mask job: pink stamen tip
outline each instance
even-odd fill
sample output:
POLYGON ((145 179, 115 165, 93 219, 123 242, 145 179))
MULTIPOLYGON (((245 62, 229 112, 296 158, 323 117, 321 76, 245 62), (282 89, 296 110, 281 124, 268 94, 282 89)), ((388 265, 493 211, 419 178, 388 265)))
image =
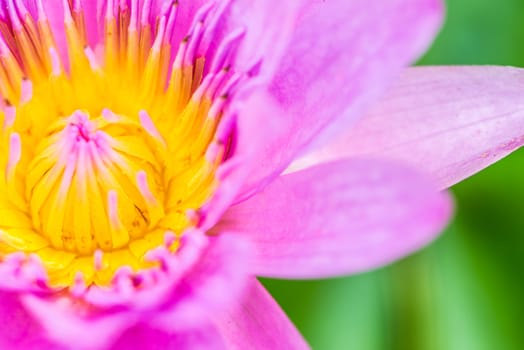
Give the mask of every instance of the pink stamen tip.
POLYGON ((141 194, 147 202, 154 204, 156 203, 156 199, 152 192, 150 190, 147 180, 147 175, 145 171, 142 170, 138 172, 136 176, 137 186, 141 194))
POLYGON ((72 120, 76 123, 84 123, 88 122, 89 118, 89 116, 84 112, 80 110, 75 110, 72 116, 72 120))
POLYGON ((15 0, 15 2, 17 9, 19 13, 23 20, 27 15, 29 15, 29 12, 23 2, 24 1, 19 0, 15 0))
POLYGON ((123 12, 127 10, 128 8, 127 4, 127 0, 120 0, 119 5, 120 11, 123 12))
POLYGON ((8 9, 9 18, 10 18, 14 29, 18 31, 22 29, 22 25, 16 9, 16 6, 13 0, 9 0, 8 2, 7 11, 8 9))
POLYGON ((164 237, 164 243, 165 247, 169 249, 175 242, 176 241, 176 237, 175 233, 169 230, 165 232, 164 237))
POLYGON ((217 72, 227 67, 228 61, 233 56, 234 50, 239 46, 239 42, 244 38, 246 32, 245 28, 240 28, 235 31, 225 38, 224 42, 218 47, 218 52, 215 56, 210 72, 217 72))
POLYGON ((16 108, 13 106, 8 105, 3 108, 4 112, 4 128, 7 128, 12 127, 16 119, 16 108))
POLYGON ((194 93, 192 97, 192 100, 196 101, 200 101, 203 99, 204 95, 207 91, 213 82, 216 76, 216 74, 207 74, 204 79, 200 85, 194 93))
POLYGON ((187 40, 184 39, 179 45, 179 47, 176 55, 172 65, 173 67, 173 69, 178 69, 182 68, 183 60, 187 46, 187 40))
POLYGON ((114 113, 110 110, 106 108, 102 110, 102 117, 108 121, 109 122, 118 122, 120 118, 114 113))
POLYGON ((150 13, 152 5, 152 3, 151 5, 152 0, 145 0, 143 4, 142 10, 141 21, 141 25, 144 26, 148 25, 149 23, 150 13))
POLYGON ((86 292, 87 291, 87 287, 85 281, 84 276, 81 272, 77 272, 75 275, 73 283, 70 290, 73 296, 79 297, 83 296, 86 292))
POLYGON ((16 166, 20 160, 21 158, 21 139, 19 134, 17 133, 11 133, 9 141, 9 151, 8 162, 7 167, 9 171, 12 171, 16 166))
POLYGON ((59 56, 55 48, 51 47, 52 48, 49 48, 50 59, 51 57, 52 75, 54 76, 58 76, 60 75, 62 71, 59 56))
POLYGON ((67 0, 62 0, 63 11, 64 17, 64 22, 65 24, 70 25, 73 21, 73 20, 69 5, 69 1, 67 0))
POLYGON ((162 5, 160 9, 160 14, 167 14, 172 6, 174 2, 175 1, 165 1, 161 3, 163 4, 162 5))
POLYGON ((178 11, 177 12, 178 6, 178 2, 174 1, 172 5, 169 12, 167 25, 166 27, 165 40, 168 41, 170 40, 173 34, 174 29, 178 11))
POLYGON ((20 104, 24 104, 30 101, 32 97, 33 91, 33 86, 30 80, 26 79, 24 79, 21 84, 21 91, 20 104))
POLYGON ((166 24, 166 17, 162 16, 160 20, 159 25, 158 31, 152 47, 152 51, 157 52, 159 52, 161 48, 161 44, 162 44, 165 32, 166 24))
POLYGON ((193 209, 190 209, 186 211, 186 215, 191 222, 196 226, 198 226, 200 223, 202 218, 198 211, 197 211, 193 209))
POLYGON ((118 214, 118 199, 117 192, 114 190, 110 190, 108 193, 108 216, 110 220, 111 225, 116 228, 120 226, 120 222, 118 214))
POLYGON ((97 249, 94 254, 94 266, 97 271, 99 271, 103 269, 103 252, 99 249, 97 249))
POLYGON ((38 255, 32 253, 28 255, 26 261, 24 265, 23 273, 25 278, 32 281, 46 281, 47 277, 46 272, 38 255))
POLYGON ((212 142, 208 147, 206 151, 205 158, 208 162, 212 163, 215 162, 222 149, 222 145, 216 142, 212 142))
POLYGON ((93 71, 96 71, 100 69, 100 65, 99 65, 95 54, 93 50, 88 46, 84 48, 84 51, 85 55, 88 60, 90 66, 93 71))
POLYGON ((208 118, 215 119, 219 118, 218 117, 221 113, 222 112, 225 105, 226 99, 224 99, 220 98, 213 103, 208 113, 208 118))
POLYGON ((193 29, 189 38, 188 45, 184 58, 183 65, 190 65, 195 61, 197 49, 202 39, 203 35, 203 22, 198 21, 193 29))
POLYGON ((36 4, 37 8, 37 12, 38 20, 41 21, 47 21, 47 17, 42 1, 44 0, 37 0, 36 4))
POLYGON ((9 48, 4 40, 0 34, 0 55, 5 57, 8 56, 9 56, 10 52, 11 52, 9 48))
POLYGON ((139 113, 139 119, 140 123, 146 132, 151 136, 159 141, 164 145, 165 145, 165 141, 160 133, 155 126, 154 122, 152 120, 147 112, 143 110, 142 109, 139 113))
POLYGON ((82 1, 80 0, 73 0, 73 10, 75 13, 79 13, 83 11, 82 5, 82 1))
POLYGON ((138 28, 138 5, 137 1, 139 0, 131 0, 131 12, 130 17, 129 30, 132 31, 136 31, 138 28))
POLYGON ((214 77, 206 92, 206 95, 213 99, 216 97, 217 92, 223 84, 227 77, 227 71, 221 70, 214 77))
POLYGON ((106 20, 109 21, 114 19, 114 1, 112 0, 107 0, 106 3, 106 20))

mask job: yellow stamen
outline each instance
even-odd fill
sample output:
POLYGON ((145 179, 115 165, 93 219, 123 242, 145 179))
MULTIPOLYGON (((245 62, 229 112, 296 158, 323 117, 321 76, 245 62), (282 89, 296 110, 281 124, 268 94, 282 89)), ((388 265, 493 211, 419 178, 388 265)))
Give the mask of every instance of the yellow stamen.
POLYGON ((129 266, 136 271, 153 266, 143 257, 149 250, 164 245, 176 252, 180 235, 194 222, 185 214, 199 208, 211 196, 217 185, 215 174, 224 157, 224 149, 213 138, 221 117, 221 97, 208 87, 222 84, 219 76, 209 78, 203 87, 204 58, 187 59, 188 37, 181 43, 177 59, 172 60, 169 39, 175 9, 150 23, 148 8, 138 9, 138 1, 131 1, 131 8, 115 5, 114 0, 107 1, 105 19, 103 60, 88 46, 84 15, 81 8, 71 9, 64 0, 64 31, 67 43, 68 63, 61 60, 41 0, 36 2, 38 18, 34 19, 10 1, 12 22, 18 25, 14 29, 0 22, 0 93, 5 100, 0 106, 1 143, 0 162, 5 174, 0 179, 0 215, 5 218, 0 223, 0 259, 15 251, 35 253, 47 269, 51 284, 55 286, 71 286, 80 272, 88 284, 108 285, 119 267, 129 266), (218 147, 213 157, 206 157, 209 146, 218 147))

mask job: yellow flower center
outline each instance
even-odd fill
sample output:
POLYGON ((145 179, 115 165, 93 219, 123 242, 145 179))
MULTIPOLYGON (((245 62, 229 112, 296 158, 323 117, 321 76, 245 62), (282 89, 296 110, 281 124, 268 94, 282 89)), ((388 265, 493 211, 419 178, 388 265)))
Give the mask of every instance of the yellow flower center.
POLYGON ((41 2, 37 0, 39 17, 34 20, 24 8, 9 8, 12 30, 0 21, 0 93, 4 100, 0 105, 0 143, 0 166, 6 170, 0 180, 0 259, 13 252, 35 253, 47 269, 50 285, 70 286, 80 272, 87 284, 108 285, 118 268, 129 265, 136 271, 154 266, 144 257, 148 251, 166 243, 173 252, 177 249, 179 236, 193 223, 186 213, 199 208, 211 195, 216 187, 215 171, 224 158, 224 145, 213 139, 226 96, 218 94, 217 86, 229 73, 227 68, 203 80, 204 58, 190 57, 187 40, 183 40, 177 53, 186 59, 173 61, 169 36, 175 9, 157 19, 156 29, 147 22, 138 22, 138 9, 120 9, 116 17, 111 10, 106 14, 104 43, 94 50, 88 47, 82 9, 65 9, 65 28, 68 62, 62 62, 41 2))

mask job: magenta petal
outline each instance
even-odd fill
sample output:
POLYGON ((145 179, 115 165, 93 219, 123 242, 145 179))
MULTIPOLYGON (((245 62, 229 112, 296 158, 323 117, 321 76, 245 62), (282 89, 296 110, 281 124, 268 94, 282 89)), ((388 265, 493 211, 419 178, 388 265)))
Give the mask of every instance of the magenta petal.
POLYGON ((193 339, 200 330, 208 326, 210 315, 223 310, 233 304, 242 293, 248 278, 248 257, 250 253, 249 247, 243 238, 225 234, 218 237, 199 236, 197 231, 187 231, 177 254, 172 256, 161 247, 152 252, 149 257, 161 262, 159 269, 141 272, 142 288, 135 290, 128 288, 133 282, 126 280, 127 275, 122 273, 111 287, 89 289, 86 294, 73 297, 65 295, 42 295, 26 294, 22 298, 25 307, 46 332, 48 337, 58 343, 66 345, 73 343, 77 349, 106 349, 115 343, 123 333, 132 329, 139 329, 148 334, 164 334, 162 342, 177 344, 188 337, 193 339), (142 330, 146 321, 148 329, 142 330), (84 332, 87 327, 91 332, 84 332), (172 337, 166 334, 176 334, 172 337))
POLYGON ((224 344, 219 334, 216 329, 210 326, 188 332, 170 334, 159 330, 147 327, 147 325, 141 325, 130 329, 126 332, 121 337, 112 348, 112 350, 137 349, 150 350, 167 350, 171 349, 182 350, 213 350, 226 349, 224 344))
MULTIPOLYGON (((274 0, 237 0, 235 1, 224 1, 223 3, 231 2, 224 14, 223 18, 217 27, 217 33, 226 37, 236 32, 242 34, 241 44, 236 53, 234 63, 236 71, 249 72, 250 76, 256 75, 258 79, 262 78, 263 81, 268 81, 273 75, 284 53, 285 48, 289 42, 300 7, 300 0, 288 0, 284 1, 274 0)), ((215 43, 211 43, 211 51, 216 50, 215 43)))
POLYGON ((524 101, 522 93, 524 89, 524 70, 510 67, 419 67, 408 69, 388 95, 369 115, 331 144, 313 152, 294 164, 295 169, 310 165, 355 155, 377 155, 407 162, 434 176, 441 188, 446 188, 477 172, 522 146, 524 142, 524 101))
POLYGON ((225 215, 217 230, 237 232, 253 241, 257 251, 254 261, 253 272, 258 275, 289 278, 313 278, 360 272, 389 263, 420 248, 432 240, 443 228, 451 214, 451 203, 448 194, 437 192, 429 181, 412 171, 395 164, 365 160, 348 160, 329 163, 280 177, 263 191, 250 199, 231 208, 225 215))
POLYGON ((43 330, 25 309, 19 300, 19 296, 14 293, 4 292, 0 292, 0 322, 2 326, 0 328, 0 349, 41 350, 60 350, 65 348, 54 345, 45 338, 43 330))
MULTIPOLYGON (((286 119, 287 124, 285 133, 268 144, 260 158, 260 166, 252 172, 250 187, 282 170, 298 152, 324 129, 329 123, 338 118, 345 124, 353 122, 371 102, 375 100, 403 67, 412 62, 429 44, 440 23, 442 12, 441 2, 437 0, 331 0, 327 1, 308 1, 274 80, 270 88, 275 104, 270 111, 260 111, 251 118, 259 118, 261 124, 272 118, 286 119)), ((328 129, 322 139, 328 139, 331 133, 328 129)))
POLYGON ((246 349, 259 350, 264 350, 268 349, 277 350, 290 350, 309 349, 309 347, 301 335, 279 306, 259 282, 253 279, 251 284, 246 293, 236 307, 216 316, 215 321, 216 326, 223 337, 228 349, 235 349, 242 350, 246 349))

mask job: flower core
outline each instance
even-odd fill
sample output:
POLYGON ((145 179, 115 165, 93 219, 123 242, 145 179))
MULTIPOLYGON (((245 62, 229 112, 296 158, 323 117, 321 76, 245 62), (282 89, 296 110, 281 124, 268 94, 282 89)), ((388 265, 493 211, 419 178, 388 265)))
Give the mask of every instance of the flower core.
POLYGON ((201 39, 203 18, 192 27, 189 35, 174 49, 172 39, 176 24, 177 2, 173 3, 156 18, 151 18, 150 5, 146 0, 140 9, 137 1, 107 1, 99 43, 90 47, 83 10, 79 1, 63 2, 65 39, 53 31, 40 0, 35 13, 29 12, 21 1, 11 0, 6 10, 8 19, 0 22, 0 95, 4 98, 0 105, 1 141, 0 164, 6 171, 0 183, 0 260, 14 252, 36 254, 47 269, 50 284, 56 286, 71 285, 80 272, 86 284, 107 285, 121 266, 131 266, 135 271, 154 266, 147 258, 147 252, 163 244, 175 252, 181 232, 194 224, 191 214, 209 199, 217 186, 216 169, 223 162, 226 142, 215 137, 227 98, 227 90, 235 83, 229 68, 223 67, 212 73, 204 74, 204 57, 197 54, 195 47, 201 39))

